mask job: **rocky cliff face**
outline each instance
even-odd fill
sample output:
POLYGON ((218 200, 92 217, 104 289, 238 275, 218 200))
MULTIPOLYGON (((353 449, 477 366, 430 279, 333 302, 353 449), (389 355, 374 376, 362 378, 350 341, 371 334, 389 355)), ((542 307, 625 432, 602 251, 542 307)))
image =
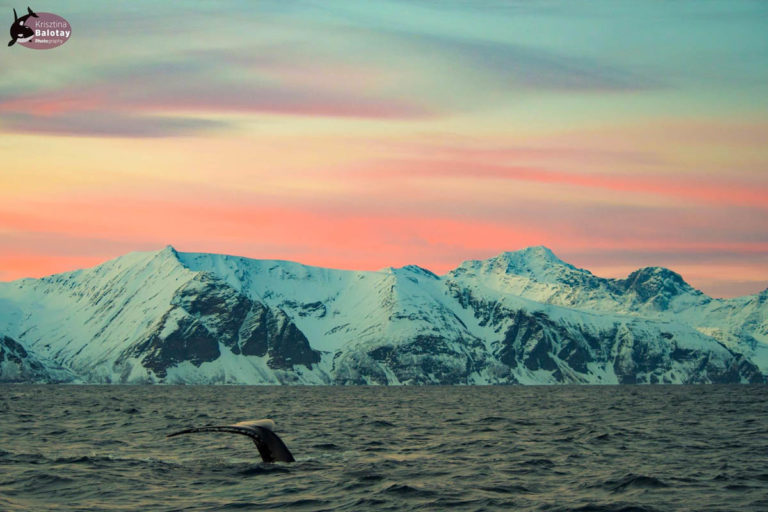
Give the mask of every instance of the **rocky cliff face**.
POLYGON ((0 283, 0 331, 9 334, 0 338, 0 379, 18 381, 78 380, 82 382, 295 384, 486 384, 763 382, 768 371, 768 293, 728 300, 711 299, 688 285, 677 273, 661 268, 642 268, 624 279, 604 279, 561 261, 545 247, 532 248, 481 261, 469 261, 442 277, 416 266, 372 272, 350 272, 310 267, 291 262, 252 260, 221 255, 178 253, 171 247, 155 253, 134 253, 90 269, 33 280, 0 283))
POLYGON ((0 335, 0 383, 47 382, 69 382, 75 378, 65 369, 54 363, 40 361, 36 355, 26 349, 19 343, 10 337, 0 335))
POLYGON ((176 290, 170 302, 169 308, 147 332, 145 336, 122 354, 119 363, 134 357, 138 359, 142 366, 161 379, 166 377, 168 369, 186 361, 197 367, 220 359, 224 346, 236 355, 252 356, 266 358, 268 368, 290 370, 296 365, 302 365, 311 370, 313 364, 320 362, 320 354, 311 348, 307 339, 284 312, 254 301, 208 273, 200 273, 176 290))

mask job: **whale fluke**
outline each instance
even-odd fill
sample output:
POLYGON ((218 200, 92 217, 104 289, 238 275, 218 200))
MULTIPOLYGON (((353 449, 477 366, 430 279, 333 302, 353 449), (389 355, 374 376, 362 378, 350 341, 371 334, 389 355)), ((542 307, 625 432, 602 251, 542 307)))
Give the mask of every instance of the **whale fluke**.
POLYGON ((244 435, 250 437, 254 442, 264 462, 294 462, 295 460, 291 453, 279 436, 272 431, 275 425, 272 420, 267 419, 265 420, 248 421, 224 426, 208 426, 184 429, 167 435, 168 438, 184 434, 203 432, 220 432, 244 435))

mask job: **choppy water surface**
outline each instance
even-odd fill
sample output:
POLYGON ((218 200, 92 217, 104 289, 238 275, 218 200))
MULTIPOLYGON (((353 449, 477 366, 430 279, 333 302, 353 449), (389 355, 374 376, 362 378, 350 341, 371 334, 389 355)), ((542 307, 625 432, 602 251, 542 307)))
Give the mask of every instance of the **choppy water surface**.
POLYGON ((439 387, 413 388, 0 386, 0 510, 261 510, 279 507, 294 510, 546 510, 551 511, 768 510, 768 386, 630 387, 439 387), (191 425, 220 424, 265 417, 274 418, 279 432, 298 460, 293 464, 263 464, 249 438, 222 434, 199 434, 166 439, 164 434, 191 425))

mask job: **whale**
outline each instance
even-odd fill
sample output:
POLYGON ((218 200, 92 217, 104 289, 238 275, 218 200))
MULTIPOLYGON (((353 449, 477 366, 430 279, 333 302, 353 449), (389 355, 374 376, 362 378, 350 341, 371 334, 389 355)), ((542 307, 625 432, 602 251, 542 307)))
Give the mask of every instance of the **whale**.
POLYGON ((8 44, 9 47, 14 45, 17 42, 25 43, 30 41, 34 36, 34 32, 26 23, 30 17, 40 17, 28 7, 28 14, 18 18, 17 11, 13 9, 15 19, 10 30, 11 40, 8 44))
POLYGON ((250 437, 254 442, 263 461, 268 463, 281 462, 295 462, 294 458, 290 451, 282 440, 274 431, 276 423, 269 419, 256 420, 240 422, 230 425, 197 427, 189 428, 168 434, 167 438, 186 434, 206 432, 214 432, 244 435, 250 437))

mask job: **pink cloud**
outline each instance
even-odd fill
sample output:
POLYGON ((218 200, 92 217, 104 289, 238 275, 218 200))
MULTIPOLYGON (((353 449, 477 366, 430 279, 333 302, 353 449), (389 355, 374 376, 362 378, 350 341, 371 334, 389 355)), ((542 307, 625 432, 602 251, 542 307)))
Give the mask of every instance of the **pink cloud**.
POLYGON ((104 136, 156 136, 191 131, 205 131, 216 119, 216 115, 235 114, 278 114, 294 116, 378 119, 421 119, 437 116, 436 109, 388 94, 380 94, 365 88, 323 88, 308 80, 306 74, 287 75, 287 81, 268 82, 260 81, 229 83, 213 78, 203 79, 182 69, 177 75, 169 72, 138 73, 126 81, 116 79, 97 81, 77 87, 8 96, 0 101, 0 119, 6 132, 104 136), (196 114, 197 118, 189 118, 190 113, 196 114))
MULTIPOLYGON (((484 153, 475 159, 456 160, 442 156, 438 159, 426 158, 393 158, 366 164, 364 170, 351 170, 350 175, 362 180, 380 180, 426 178, 439 182, 442 178, 512 180, 625 193, 631 195, 644 195, 678 199, 685 201, 706 204, 747 206, 762 209, 768 208, 768 184, 719 176, 693 174, 686 176, 656 173, 633 174, 562 171, 551 169, 557 164, 529 165, 518 165, 512 162, 527 159, 514 152, 484 153)), ((562 158, 556 149, 550 156, 554 158, 562 158)), ((541 159, 545 152, 539 149, 535 154, 541 159)))

